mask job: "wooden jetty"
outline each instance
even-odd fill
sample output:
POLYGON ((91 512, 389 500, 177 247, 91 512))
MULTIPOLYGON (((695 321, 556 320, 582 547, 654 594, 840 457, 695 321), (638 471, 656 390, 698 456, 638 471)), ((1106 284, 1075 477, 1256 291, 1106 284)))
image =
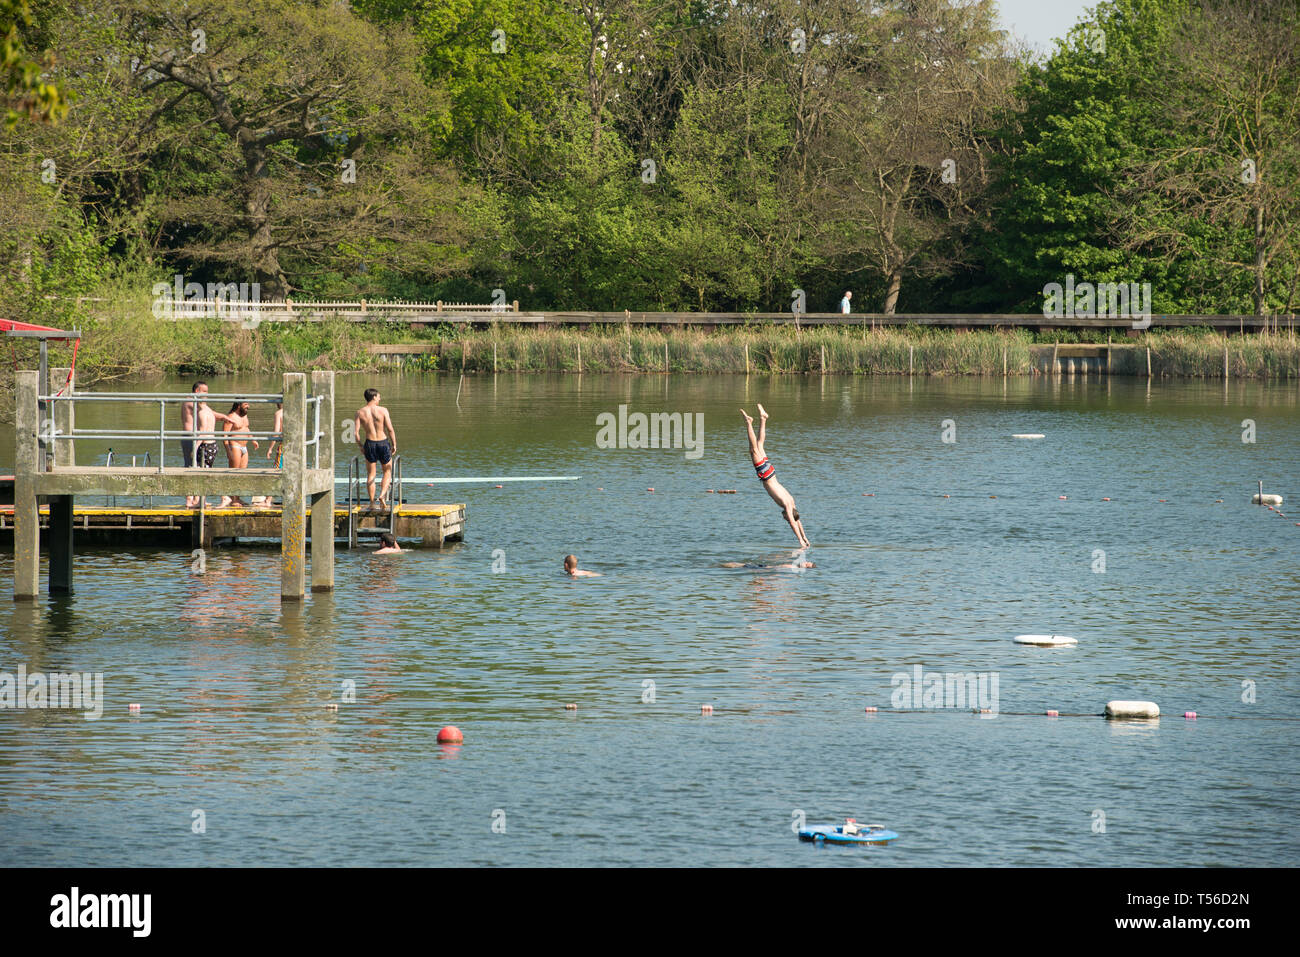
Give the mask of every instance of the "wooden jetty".
MULTIPOLYGON (((357 506, 349 484, 348 506, 336 508, 333 371, 314 371, 309 379, 302 373, 284 374, 282 394, 249 397, 204 395, 200 401, 231 399, 281 403, 284 412, 282 433, 248 433, 248 438, 270 438, 282 443, 282 468, 202 468, 165 466, 167 443, 196 438, 195 434, 167 427, 168 412, 196 400, 191 393, 77 393, 71 369, 47 369, 17 372, 15 416, 16 462, 12 485, 0 481, 0 504, 0 524, 0 540, 10 539, 15 553, 14 600, 30 600, 38 597, 41 544, 49 549, 49 592, 71 592, 74 544, 179 543, 188 549, 242 539, 278 539, 281 552, 281 600, 302 600, 309 552, 312 591, 328 591, 334 588, 334 543, 341 533, 349 545, 384 532, 438 546, 464 536, 465 505, 411 505, 401 501, 400 462, 395 462, 394 509, 378 511, 357 506), (77 429, 75 407, 95 403, 140 402, 158 405, 158 431, 77 429), (279 506, 230 508, 76 507, 76 496, 205 498, 216 495, 246 495, 280 501, 279 506), (77 465, 76 443, 99 442, 108 439, 157 442, 156 465, 77 465)), ((201 440, 222 438, 204 433, 201 440)))
POLYGON ((334 372, 323 371, 311 373, 312 395, 308 396, 306 374, 285 373, 282 394, 268 398, 282 403, 284 417, 282 434, 283 467, 238 469, 165 467, 166 440, 185 440, 190 433, 167 429, 167 408, 194 401, 193 395, 77 393, 72 370, 51 370, 45 383, 37 371, 26 370, 16 373, 13 539, 15 600, 31 600, 38 597, 41 543, 40 498, 48 499, 48 529, 45 538, 50 553, 48 587, 51 593, 72 591, 76 495, 171 496, 239 494, 280 498, 281 600, 302 600, 305 591, 308 507, 312 508, 315 535, 310 536, 311 590, 328 591, 334 588, 334 431, 334 372), (145 435, 111 430, 76 429, 75 403, 155 402, 159 409, 159 431, 145 435), (159 453, 156 467, 88 466, 76 464, 76 438, 84 442, 116 437, 158 442, 159 453))
MULTIPOLYGON (((279 539, 282 528, 282 507, 189 509, 160 507, 78 507, 73 509, 73 538, 78 545, 176 546, 186 548, 210 548, 217 544, 252 539, 279 539)), ((371 511, 361 506, 334 509, 333 538, 349 544, 349 515, 351 511, 353 537, 373 535, 388 529, 391 521, 394 536, 401 541, 418 541, 424 546, 441 548, 448 542, 463 541, 466 509, 464 504, 434 505, 401 504, 392 513, 371 511)), ((0 505, 0 547, 12 547, 14 535, 14 507, 0 505)), ((50 507, 38 509, 43 538, 49 539, 50 507)), ((308 507, 306 525, 308 542, 315 525, 308 507)))

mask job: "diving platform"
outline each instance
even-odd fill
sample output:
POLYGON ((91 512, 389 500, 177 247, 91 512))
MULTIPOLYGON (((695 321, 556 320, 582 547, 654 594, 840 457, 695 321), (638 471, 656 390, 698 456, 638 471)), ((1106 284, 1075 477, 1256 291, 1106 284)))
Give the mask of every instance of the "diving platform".
MULTIPOLYGON (((263 515, 222 517, 221 522, 239 522, 279 539, 281 555, 281 599, 298 602, 305 596, 309 541, 311 591, 330 591, 334 588, 335 488, 334 463, 334 372, 316 370, 309 378, 303 373, 284 373, 281 394, 232 396, 206 394, 77 392, 73 369, 47 369, 42 362, 42 371, 23 370, 16 373, 15 418, 15 461, 11 531, 14 551, 13 599, 34 600, 39 592, 41 544, 49 550, 48 590, 52 593, 71 592, 78 515, 84 532, 90 530, 93 510, 76 508, 76 496, 154 496, 180 498, 221 495, 278 498, 282 506, 263 515), (168 442, 222 440, 222 434, 168 428, 168 420, 185 405, 218 400, 280 404, 283 410, 282 432, 243 432, 246 439, 269 438, 281 443, 283 467, 238 469, 166 467, 168 442), (157 409, 157 428, 145 430, 77 428, 75 409, 119 403, 145 404, 157 409), (111 439, 156 444, 155 466, 77 464, 77 448, 111 439)), ((138 517, 122 509, 114 521, 133 528, 138 517)), ((207 517, 205 508, 200 511, 199 539, 205 541, 207 517)), ((177 517, 163 512, 155 521, 176 527, 177 517)), ((349 522, 355 537, 356 519, 350 517, 349 522)))

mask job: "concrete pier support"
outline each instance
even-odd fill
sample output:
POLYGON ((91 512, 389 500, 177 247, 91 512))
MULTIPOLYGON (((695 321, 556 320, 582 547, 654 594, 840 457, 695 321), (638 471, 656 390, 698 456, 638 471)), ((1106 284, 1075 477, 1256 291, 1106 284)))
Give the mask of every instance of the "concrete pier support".
POLYGON ((41 466, 37 430, 39 374, 35 371, 18 371, 16 377, 15 431, 15 482, 14 545, 15 549, 14 596, 15 601, 37 599, 39 585, 39 519, 36 489, 36 474, 41 466))
POLYGON ((73 589, 73 530, 74 496, 70 495, 48 496, 50 518, 48 539, 49 555, 48 586, 50 593, 71 593, 73 589))
POLYGON ((307 422, 306 377, 303 373, 285 373, 283 380, 283 473, 281 531, 282 584, 281 601, 299 601, 303 599, 305 588, 306 543, 305 446, 307 422))
MULTIPOLYGON (((332 591, 334 587, 334 523, 335 489, 331 480, 327 490, 311 496, 311 591, 316 592, 332 591)), ((313 371, 311 380, 313 396, 320 397, 319 418, 321 434, 317 437, 320 467, 329 469, 332 478, 334 458, 334 373, 330 371, 313 371)))

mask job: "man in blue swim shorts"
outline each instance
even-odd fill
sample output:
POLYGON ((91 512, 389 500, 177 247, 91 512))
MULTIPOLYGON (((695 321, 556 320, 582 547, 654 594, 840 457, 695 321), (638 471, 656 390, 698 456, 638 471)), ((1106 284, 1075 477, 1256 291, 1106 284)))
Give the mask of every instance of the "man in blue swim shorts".
POLYGON ((396 452, 396 435, 389 411, 379 404, 381 397, 377 390, 371 388, 364 391, 366 403, 357 413, 354 424, 356 441, 367 464, 367 485, 371 510, 389 508, 388 497, 392 476, 392 459, 396 452), (382 467, 382 482, 379 497, 375 496, 375 481, 377 466, 382 467))

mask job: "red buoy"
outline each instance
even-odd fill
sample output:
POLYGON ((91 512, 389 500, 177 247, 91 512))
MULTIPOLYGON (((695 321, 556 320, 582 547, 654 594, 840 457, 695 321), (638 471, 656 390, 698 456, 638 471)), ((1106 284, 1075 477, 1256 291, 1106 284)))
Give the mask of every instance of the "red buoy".
POLYGON ((457 727, 449 725, 442 728, 438 733, 437 738, 437 742, 441 744, 458 744, 463 743, 463 734, 457 727))

